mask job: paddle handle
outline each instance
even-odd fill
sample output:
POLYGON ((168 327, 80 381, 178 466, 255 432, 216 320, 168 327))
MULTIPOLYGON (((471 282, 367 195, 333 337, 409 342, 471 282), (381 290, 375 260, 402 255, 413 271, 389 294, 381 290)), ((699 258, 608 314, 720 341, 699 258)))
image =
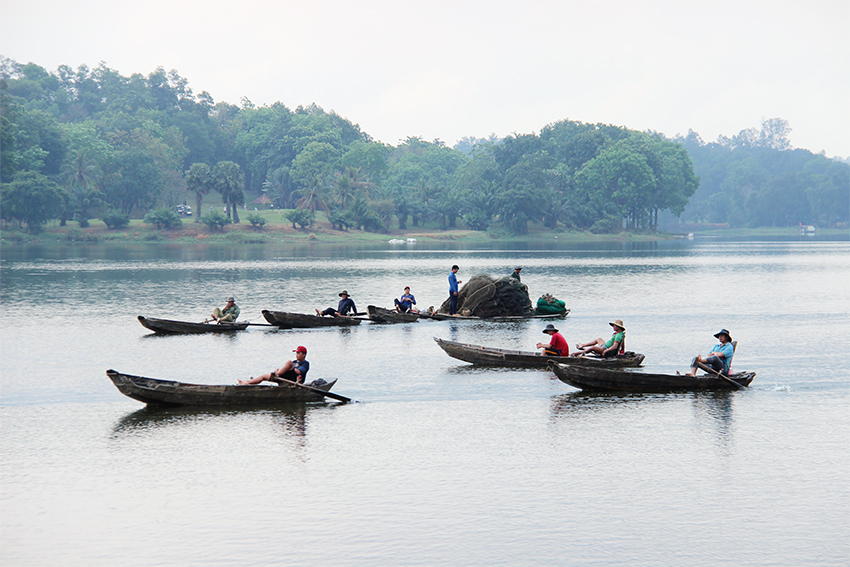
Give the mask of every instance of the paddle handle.
POLYGON ((309 386, 296 382, 273 376, 272 381, 282 384, 294 386, 306 389, 322 395, 328 397, 347 403, 351 402, 351 399, 341 395, 309 386))
POLYGON ((703 362, 696 361, 695 363, 697 367, 702 369, 734 385, 739 389, 746 389, 747 387, 733 380, 726 376, 722 373, 702 363, 703 362))

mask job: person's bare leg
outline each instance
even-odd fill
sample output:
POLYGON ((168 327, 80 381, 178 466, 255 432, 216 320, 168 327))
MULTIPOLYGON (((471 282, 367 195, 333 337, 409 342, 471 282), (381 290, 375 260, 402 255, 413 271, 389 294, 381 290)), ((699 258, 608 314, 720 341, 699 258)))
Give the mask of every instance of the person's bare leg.
POLYGON ((598 338, 590 342, 584 343, 577 343, 576 346, 579 350, 585 349, 592 346, 601 345, 605 342, 602 338, 598 338))
POLYGON ((252 377, 247 380, 238 380, 238 385, 255 385, 270 379, 273 373, 267 373, 261 375, 257 377, 252 377))

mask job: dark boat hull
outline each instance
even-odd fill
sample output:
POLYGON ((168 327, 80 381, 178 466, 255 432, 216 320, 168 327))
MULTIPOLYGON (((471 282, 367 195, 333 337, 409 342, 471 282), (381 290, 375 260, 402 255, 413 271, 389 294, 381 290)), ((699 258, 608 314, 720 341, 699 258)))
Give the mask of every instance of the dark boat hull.
POLYGON ((468 344, 445 340, 435 337, 434 341, 450 356, 457 359, 475 364, 497 366, 532 367, 546 368, 551 362, 560 364, 619 368, 640 366, 646 356, 642 354, 612 358, 574 357, 565 357, 543 356, 535 352, 510 350, 468 344))
POLYGON ((419 312, 419 318, 441 320, 467 320, 493 322, 514 322, 532 319, 563 319, 569 314, 570 310, 568 308, 565 312, 556 314, 539 314, 523 316, 508 316, 490 317, 486 318, 474 316, 452 315, 437 312, 431 313, 419 312))
POLYGON ((225 323, 197 323, 151 318, 147 318, 141 315, 137 317, 140 323, 146 328, 157 334, 192 334, 215 333, 226 333, 244 330, 249 326, 249 322, 225 323))
POLYGON ((367 309, 369 320, 380 323, 395 323, 414 322, 418 321, 419 317, 418 313, 404 313, 368 304, 367 309))
MULTIPOLYGON (((734 385, 718 377, 708 374, 693 376, 659 374, 602 368, 593 368, 553 364, 552 369, 560 380, 568 385, 584 390, 622 392, 659 393, 679 391, 698 391, 738 389, 734 385)), ((749 385, 755 377, 755 372, 732 374, 729 379, 743 386, 749 385)))
MULTIPOLYGON (((230 385, 200 385, 128 375, 112 370, 107 370, 107 374, 121 393, 133 399, 147 404, 177 406, 218 406, 241 405, 258 405, 297 402, 315 402, 324 400, 323 395, 306 388, 295 386, 278 386, 254 385, 250 386, 230 385)), ((319 390, 330 391, 336 380, 314 387, 319 390)))
POLYGON ((314 315, 284 312, 277 311, 263 310, 262 313, 267 322, 282 329, 303 328, 312 328, 336 326, 352 326, 360 324, 361 319, 349 317, 323 317, 314 315))

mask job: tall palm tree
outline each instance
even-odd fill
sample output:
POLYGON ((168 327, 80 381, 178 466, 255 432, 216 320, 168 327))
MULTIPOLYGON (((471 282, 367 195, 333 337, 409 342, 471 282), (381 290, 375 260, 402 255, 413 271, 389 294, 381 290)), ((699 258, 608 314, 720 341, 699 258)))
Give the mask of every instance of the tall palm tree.
POLYGON ((348 166, 344 171, 336 173, 331 189, 331 195, 334 202, 344 209, 349 208, 358 194, 368 202, 373 197, 372 192, 374 188, 374 184, 369 181, 368 175, 364 174, 362 168, 355 168, 348 166))
POLYGON ((320 176, 314 175, 310 175, 307 186, 293 192, 295 196, 299 197, 296 203, 297 208, 310 210, 314 214, 319 207, 329 215, 329 207, 325 199, 324 192, 324 181, 320 176))
POLYGON ((196 197, 195 223, 201 222, 203 196, 208 193, 212 188, 212 171, 208 165, 203 163, 193 163, 189 170, 185 171, 185 179, 188 191, 194 193, 196 197))
POLYGON ((84 150, 76 150, 63 164, 60 170, 60 175, 63 185, 70 195, 70 209, 72 214, 80 213, 80 224, 87 227, 90 208, 97 206, 104 201, 105 195, 99 190, 98 183, 100 176, 100 168, 97 162, 89 157, 84 150))
POLYGON ((262 185, 263 191, 278 207, 287 208, 292 191, 292 181, 290 176, 288 167, 280 167, 268 173, 266 179, 262 185))
POLYGON ((237 205, 244 204, 244 175, 239 165, 231 161, 221 161, 214 168, 212 174, 212 180, 214 189, 220 193, 227 205, 228 216, 232 216, 233 222, 239 224, 239 219, 237 205))

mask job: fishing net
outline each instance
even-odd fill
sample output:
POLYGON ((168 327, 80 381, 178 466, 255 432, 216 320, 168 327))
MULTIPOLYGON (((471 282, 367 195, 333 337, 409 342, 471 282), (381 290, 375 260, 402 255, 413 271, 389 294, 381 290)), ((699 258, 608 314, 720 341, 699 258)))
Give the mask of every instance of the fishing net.
MULTIPOLYGON (((485 274, 472 277, 459 291, 458 298, 458 314, 469 315, 486 318, 504 316, 526 316, 534 314, 534 309, 528 293, 528 287, 510 276, 497 279, 485 274)), ((447 313, 450 307, 448 298, 440 307, 439 312, 447 313)))
POLYGON ((554 314, 559 314, 566 311, 566 306, 565 302, 556 298, 550 294, 545 294, 538 299, 536 307, 536 312, 543 315, 554 314))

